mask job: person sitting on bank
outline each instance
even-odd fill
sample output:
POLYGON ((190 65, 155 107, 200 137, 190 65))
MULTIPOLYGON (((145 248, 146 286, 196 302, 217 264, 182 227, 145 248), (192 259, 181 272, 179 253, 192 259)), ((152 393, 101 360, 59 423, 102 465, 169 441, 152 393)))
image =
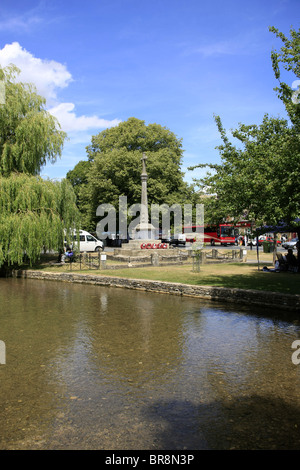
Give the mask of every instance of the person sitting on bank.
POLYGON ((293 253, 293 250, 291 248, 287 250, 289 251, 285 257, 286 263, 287 261, 288 266, 293 268, 297 266, 298 264, 298 263, 297 259, 293 253))
POLYGON ((67 246, 65 249, 64 253, 62 253, 61 258, 61 263, 65 264, 66 257, 68 258, 71 263, 73 260, 74 255, 73 251, 70 246, 67 246))
POLYGON ((68 246, 66 250, 66 251, 65 255, 70 258, 71 261, 73 258, 73 254, 74 256, 73 249, 72 251, 71 247, 68 246))

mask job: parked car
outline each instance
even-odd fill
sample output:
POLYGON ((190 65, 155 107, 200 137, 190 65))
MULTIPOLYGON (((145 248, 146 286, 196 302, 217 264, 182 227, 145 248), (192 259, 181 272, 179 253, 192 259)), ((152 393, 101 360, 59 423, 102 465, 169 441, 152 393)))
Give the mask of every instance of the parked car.
MULTIPOLYGON (((274 243, 274 239, 272 237, 268 236, 260 236, 258 240, 259 246, 260 246, 265 242, 267 242, 274 243)), ((281 240, 277 239, 276 242, 276 243, 278 246, 281 245, 281 240)))
MULTIPOLYGON (((84 231, 85 230, 80 230, 79 233, 80 252, 91 252, 103 250, 103 242, 96 238, 88 232, 84 231)), ((74 248, 76 248, 77 236, 78 235, 74 234, 74 248)))
POLYGON ((104 246, 115 247, 122 247, 123 242, 124 243, 128 243, 130 239, 128 232, 127 235, 128 236, 118 231, 116 232, 104 232, 97 234, 97 238, 102 240, 104 244, 104 246))
POLYGON ((171 236, 171 239, 169 243, 170 243, 170 247, 179 246, 185 246, 186 244, 186 238, 184 234, 176 234, 173 236, 171 236))
POLYGON ((292 248, 293 249, 295 248, 296 250, 296 243, 300 240, 297 238, 293 238, 292 240, 285 242, 282 244, 282 247, 286 249, 292 248))

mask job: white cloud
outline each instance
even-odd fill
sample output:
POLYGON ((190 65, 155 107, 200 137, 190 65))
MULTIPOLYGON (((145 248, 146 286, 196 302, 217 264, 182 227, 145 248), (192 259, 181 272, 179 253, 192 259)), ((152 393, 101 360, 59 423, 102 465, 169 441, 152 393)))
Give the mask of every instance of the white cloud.
POLYGON ((53 60, 40 59, 35 57, 17 42, 13 42, 4 46, 0 51, 0 66, 5 67, 11 64, 16 65, 21 71, 18 80, 28 83, 33 83, 36 87, 39 94, 46 98, 47 102, 50 107, 49 112, 57 118, 63 130, 67 132, 77 131, 85 131, 89 129, 105 128, 117 125, 120 121, 116 119, 111 121, 99 118, 98 116, 77 116, 75 112, 75 104, 69 102, 63 103, 58 101, 58 92, 67 87, 73 81, 72 76, 65 65, 53 60))
POLYGON ((119 120, 115 119, 111 121, 100 118, 96 115, 92 116, 86 116, 84 115, 77 117, 74 111, 75 107, 74 103, 60 103, 60 104, 50 109, 49 108, 49 112, 57 118, 63 129, 63 130, 67 132, 72 131, 84 131, 88 129, 97 128, 105 128, 114 126, 119 124, 119 120))
POLYGON ((20 30, 27 31, 33 26, 42 23, 42 19, 38 16, 34 15, 29 17, 25 14, 24 17, 20 16, 12 17, 8 17, 0 21, 0 31, 10 31, 19 32, 20 30))
POLYGON ((5 45, 0 51, 0 63, 1 67, 5 67, 12 63, 18 67, 21 71, 19 78, 21 81, 26 82, 34 83, 37 88, 38 92, 48 100, 52 101, 57 99, 57 94, 58 90, 67 87, 72 80, 72 77, 66 66, 53 60, 46 60, 34 57, 30 52, 20 46, 19 42, 12 42, 14 43, 5 45))
POLYGON ((239 55, 255 55, 264 51, 268 51, 270 46, 265 36, 266 33, 264 28, 257 27, 252 29, 251 31, 242 31, 242 34, 238 34, 231 37, 230 36, 223 40, 209 42, 206 38, 199 44, 183 44, 184 51, 185 55, 189 55, 198 54, 205 58, 239 55))
POLYGON ((222 41, 217 43, 202 45, 195 49, 194 52, 199 53, 206 57, 218 55, 218 56, 223 55, 232 55, 236 53, 236 44, 234 44, 234 45, 227 41, 222 41))
POLYGON ((220 141, 220 136, 216 123, 213 122, 212 124, 203 124, 199 126, 190 129, 189 133, 189 140, 194 144, 200 144, 198 143, 208 144, 215 143, 216 146, 220 141))

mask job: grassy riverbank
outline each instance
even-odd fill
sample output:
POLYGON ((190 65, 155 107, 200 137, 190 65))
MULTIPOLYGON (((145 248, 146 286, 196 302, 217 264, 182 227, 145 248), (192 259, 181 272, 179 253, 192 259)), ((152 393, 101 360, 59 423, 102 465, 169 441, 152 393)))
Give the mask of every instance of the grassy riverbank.
POLYGON ((253 261, 250 263, 235 263, 209 264, 201 265, 200 272, 193 272, 193 265, 180 265, 153 267, 154 266, 113 269, 109 269, 110 263, 107 264, 107 268, 102 270, 90 269, 82 269, 68 264, 60 266, 57 265, 53 266, 46 264, 37 265, 33 268, 50 272, 70 272, 72 267, 72 272, 77 273, 118 277, 122 277, 132 279, 144 279, 178 283, 196 285, 260 290, 265 291, 280 292, 288 294, 300 294, 300 275, 288 272, 281 273, 267 272, 262 271, 262 267, 266 264, 271 263, 271 256, 264 255, 260 269, 253 261))

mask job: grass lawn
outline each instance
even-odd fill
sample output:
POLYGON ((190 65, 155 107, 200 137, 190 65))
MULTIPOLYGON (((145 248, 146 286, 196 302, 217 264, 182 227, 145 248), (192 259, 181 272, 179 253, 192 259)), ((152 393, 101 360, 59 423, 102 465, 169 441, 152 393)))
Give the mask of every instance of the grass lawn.
POLYGON ((129 278, 154 280, 187 284, 198 285, 261 290, 294 294, 300 294, 300 274, 296 274, 288 272, 278 273, 261 271, 264 264, 271 263, 271 257, 264 256, 259 271, 256 264, 238 263, 210 264, 201 265, 200 272, 193 272, 192 265, 181 265, 152 267, 109 269, 109 264, 107 265, 108 269, 102 270, 80 270, 74 265, 71 272, 69 265, 61 266, 54 266, 50 267, 46 265, 36 266, 34 268, 51 272, 70 272, 87 274, 129 278))
POLYGON ((293 294, 300 294, 300 275, 291 273, 277 273, 258 271, 257 266, 238 263, 234 264, 205 265, 200 267, 200 272, 196 273, 192 271, 192 266, 182 266, 141 268, 117 270, 107 270, 101 274, 115 276, 143 279, 156 280, 189 284, 247 289, 267 290, 275 292, 281 292, 293 294))

